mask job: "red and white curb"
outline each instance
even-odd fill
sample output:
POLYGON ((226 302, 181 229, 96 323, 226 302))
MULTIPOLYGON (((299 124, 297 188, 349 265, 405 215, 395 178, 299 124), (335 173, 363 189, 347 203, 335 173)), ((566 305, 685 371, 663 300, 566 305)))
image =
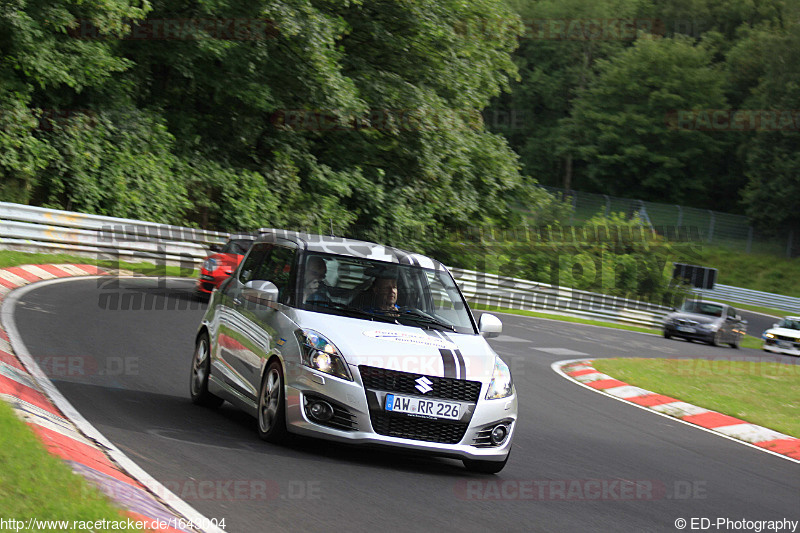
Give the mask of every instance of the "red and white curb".
POLYGON ((800 464, 800 439, 723 414, 689 404, 673 398, 630 385, 598 371, 592 365, 593 360, 571 360, 553 363, 551 367, 560 375, 587 388, 611 397, 703 429, 746 444, 800 464))
POLYGON ((0 269, 0 305, 2 309, 0 328, 0 398, 10 404, 20 418, 27 423, 38 436, 50 453, 61 458, 78 474, 83 476, 124 510, 127 517, 139 522, 158 525, 158 531, 176 531, 220 533, 220 529, 142 470, 78 413, 53 385, 21 342, 13 320, 13 306, 20 294, 28 290, 21 287, 34 282, 79 276, 100 276, 108 274, 91 265, 59 264, 55 265, 29 265, 0 269))

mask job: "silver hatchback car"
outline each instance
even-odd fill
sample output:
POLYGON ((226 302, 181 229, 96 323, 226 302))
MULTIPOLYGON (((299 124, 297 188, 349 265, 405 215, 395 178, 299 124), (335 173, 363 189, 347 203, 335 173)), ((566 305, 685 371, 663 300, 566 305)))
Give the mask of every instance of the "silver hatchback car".
POLYGON ((507 463, 517 418, 517 397, 509 369, 485 340, 500 334, 503 326, 498 318, 484 312, 477 323, 449 271, 440 263, 428 257, 368 242, 275 230, 263 230, 235 272, 213 294, 197 333, 191 371, 191 397, 194 403, 214 407, 226 400, 256 417, 259 437, 271 442, 281 442, 289 432, 356 444, 389 446, 461 459, 469 471, 498 473, 507 463))

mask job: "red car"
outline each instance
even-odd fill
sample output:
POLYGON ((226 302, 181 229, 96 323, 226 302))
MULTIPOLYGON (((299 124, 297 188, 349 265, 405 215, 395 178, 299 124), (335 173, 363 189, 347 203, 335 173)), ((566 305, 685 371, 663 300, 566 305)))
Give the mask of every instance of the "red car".
POLYGON ((211 245, 212 255, 206 258, 200 271, 200 275, 195 288, 195 293, 199 298, 207 299, 216 287, 228 278, 237 267, 253 242, 252 238, 241 238, 237 237, 231 239, 221 248, 217 245, 211 245))

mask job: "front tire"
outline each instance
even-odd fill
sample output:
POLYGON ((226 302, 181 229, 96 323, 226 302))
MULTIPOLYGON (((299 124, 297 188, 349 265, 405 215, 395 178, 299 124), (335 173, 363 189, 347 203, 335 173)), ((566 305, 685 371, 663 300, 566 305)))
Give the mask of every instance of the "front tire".
POLYGON ((463 464, 468 471, 476 473, 489 474, 495 474, 500 472, 506 465, 510 456, 510 452, 503 461, 474 460, 472 459, 462 459, 463 464))
POLYGON ((268 367, 261 384, 258 402, 258 434, 261 439, 273 443, 279 443, 285 441, 287 436, 284 387, 284 378, 281 363, 275 359, 268 367))
POLYGON ((718 329, 714 334, 709 343, 712 346, 721 346, 722 342, 722 330, 718 329))
POLYGON ((205 332, 198 336, 192 362, 192 368, 190 386, 190 393, 192 402, 197 405, 214 408, 218 407, 222 404, 224 400, 212 394, 208 390, 208 381, 210 374, 210 344, 208 335, 205 332))

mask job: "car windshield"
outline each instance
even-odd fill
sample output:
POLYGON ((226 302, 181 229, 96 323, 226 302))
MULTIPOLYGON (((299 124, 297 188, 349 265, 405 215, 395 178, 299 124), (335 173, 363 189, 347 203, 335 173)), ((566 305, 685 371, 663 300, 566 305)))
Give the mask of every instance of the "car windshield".
POLYGON ((243 255, 248 251, 253 241, 254 240, 242 239, 230 239, 224 246, 219 253, 225 253, 243 255))
POLYGON ((795 319, 785 318, 781 320, 778 326, 781 328, 787 329, 800 330, 800 319, 795 319))
POLYGON ((303 269, 299 278, 302 308, 318 312, 341 315, 370 320, 389 322, 435 330, 474 334, 476 330, 465 302, 449 273, 442 268, 426 268, 416 265, 405 265, 339 255, 317 253, 306 255, 302 263, 303 269))
POLYGON ((699 314, 716 317, 721 317, 723 312, 723 306, 721 305, 708 302, 692 301, 685 301, 680 310, 684 312, 699 314))

